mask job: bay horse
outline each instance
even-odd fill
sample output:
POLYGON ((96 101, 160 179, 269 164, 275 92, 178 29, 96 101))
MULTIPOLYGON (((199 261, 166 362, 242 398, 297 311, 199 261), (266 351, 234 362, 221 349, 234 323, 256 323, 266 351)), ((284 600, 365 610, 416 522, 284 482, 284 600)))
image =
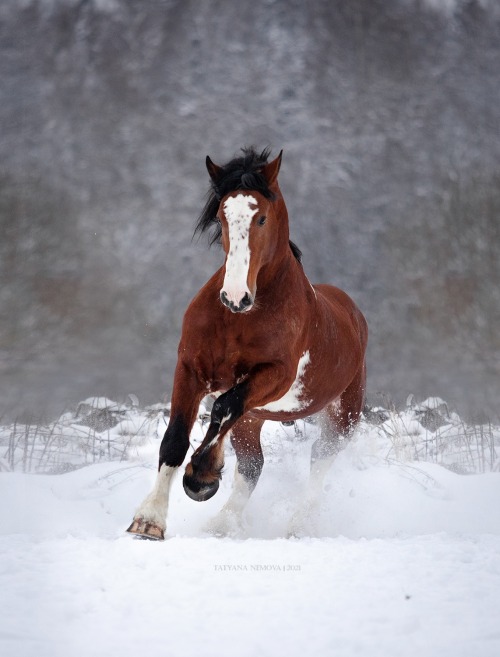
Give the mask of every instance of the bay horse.
POLYGON ((139 507, 127 532, 146 538, 164 540, 169 494, 173 475, 183 463, 188 451, 190 433, 196 419, 200 402, 208 394, 217 394, 206 435, 186 466, 183 481, 184 490, 189 497, 198 501, 208 500, 217 492, 224 463, 223 441, 229 431, 237 460, 232 493, 221 513, 241 514, 260 476, 264 460, 260 442, 260 431, 265 420, 284 421, 296 420, 322 411, 325 427, 311 449, 311 471, 323 472, 353 430, 363 408, 365 392, 365 354, 367 342, 367 324, 361 312, 345 292, 330 285, 312 285, 302 269, 300 251, 289 239, 288 212, 277 181, 283 152, 269 162, 269 148, 260 153, 250 148, 224 166, 218 166, 207 156, 206 163, 211 182, 208 200, 198 221, 196 231, 215 229, 211 242, 222 241, 226 261, 192 300, 184 316, 172 394, 170 420, 160 447, 157 478, 152 491, 139 507))

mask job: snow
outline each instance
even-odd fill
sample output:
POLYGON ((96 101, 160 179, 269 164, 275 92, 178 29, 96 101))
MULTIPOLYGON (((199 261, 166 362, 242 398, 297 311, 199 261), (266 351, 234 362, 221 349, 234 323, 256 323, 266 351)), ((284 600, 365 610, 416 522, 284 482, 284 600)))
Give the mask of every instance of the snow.
MULTIPOLYGON (((132 429, 142 427, 133 440, 118 431, 129 446, 125 460, 103 460, 63 474, 24 474, 19 468, 0 474, 3 519, 0 528, 0 654, 18 657, 101 656, 149 654, 180 656, 329 655, 495 657, 500 653, 500 479, 497 461, 491 471, 461 476, 438 462, 447 452, 427 453, 422 446, 431 433, 409 419, 419 408, 399 413, 385 411, 389 418, 377 425, 363 422, 357 434, 333 463, 316 506, 304 510, 311 443, 317 434, 317 426, 303 422, 289 427, 266 422, 262 441, 266 461, 262 477, 246 508, 244 526, 229 537, 214 538, 204 528, 229 497, 235 464, 234 454, 227 448, 225 473, 217 496, 204 503, 193 502, 183 493, 181 475, 174 479, 166 542, 158 543, 136 540, 124 534, 135 508, 154 484, 159 440, 165 424, 151 413, 130 409, 124 421, 132 429), (291 522, 302 508, 305 519, 295 537, 288 538, 291 522)), ((203 435, 201 420, 193 430, 192 443, 199 443, 203 435)), ((494 451, 498 446, 496 429, 493 433, 494 451)))
POLYGON ((126 409, 126 406, 117 403, 105 397, 92 397, 80 402, 79 407, 86 406, 95 409, 103 409, 107 408, 121 410, 126 409))

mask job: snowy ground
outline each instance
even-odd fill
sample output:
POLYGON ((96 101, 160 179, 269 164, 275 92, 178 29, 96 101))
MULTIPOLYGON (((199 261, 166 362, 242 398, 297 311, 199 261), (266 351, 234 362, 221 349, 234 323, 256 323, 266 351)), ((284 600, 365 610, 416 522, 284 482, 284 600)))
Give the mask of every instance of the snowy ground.
MULTIPOLYGON (((235 457, 227 450, 226 468, 219 493, 206 503, 196 503, 184 495, 180 476, 174 483, 167 542, 141 542, 123 534, 134 510, 154 481, 157 449, 165 421, 158 409, 147 414, 121 409, 122 421, 107 431, 104 451, 92 436, 93 451, 84 458, 101 461, 61 474, 23 474, 31 454, 31 463, 55 463, 37 443, 48 444, 47 435, 39 429, 34 444, 26 439, 18 460, 12 427, 3 429, 3 471, 0 482, 3 518, 0 527, 0 654, 16 657, 74 657, 152 654, 185 657, 294 655, 461 657, 497 657, 500 652, 500 479, 498 468, 498 431, 489 429, 490 455, 471 430, 451 416, 439 427, 427 416, 428 430, 416 421, 419 411, 414 408, 411 413, 390 415, 379 425, 363 422, 356 437, 338 457, 327 477, 319 509, 304 522, 301 538, 287 538, 291 518, 300 510, 307 484, 309 450, 317 428, 302 422, 293 428, 271 423, 265 425, 264 447, 266 459, 263 475, 246 511, 244 529, 234 538, 213 538, 204 529, 205 522, 217 512, 229 495, 235 457), (479 464, 482 474, 457 474, 465 462, 479 464), (457 444, 469 453, 466 462, 457 452, 457 444), (463 439, 468 432, 476 438, 477 455, 472 441, 463 439), (106 460, 121 454, 126 460, 106 460), (452 427, 463 426, 460 437, 452 427)), ((59 422, 68 441, 76 418, 67 416, 59 422)), ((63 449, 52 427, 50 445, 63 449)), ((202 437, 201 422, 195 426, 194 443, 202 437)), ((74 465, 82 465, 81 458, 68 448, 74 465)), ((29 431, 15 427, 26 437, 29 431)))

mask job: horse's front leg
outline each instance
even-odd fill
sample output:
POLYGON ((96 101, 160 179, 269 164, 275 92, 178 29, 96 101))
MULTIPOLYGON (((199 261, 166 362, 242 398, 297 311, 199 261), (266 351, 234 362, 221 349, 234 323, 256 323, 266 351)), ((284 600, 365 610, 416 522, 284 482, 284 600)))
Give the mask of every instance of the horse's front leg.
MULTIPOLYGON (((204 440, 187 465, 183 481, 184 489, 188 496, 197 501, 203 501, 209 499, 217 492, 224 462, 223 451, 223 439, 230 429, 249 411, 278 399, 291 384, 294 376, 279 364, 267 364, 256 367, 246 379, 220 396, 213 405, 210 424, 204 440)), ((262 456, 259 447, 254 454, 248 454, 243 458, 238 458, 238 470, 243 479, 249 495, 255 486, 262 467, 262 456)), ((260 423, 256 435, 260 436, 260 423)))
POLYGON ((127 531, 133 534, 152 539, 163 540, 165 533, 169 496, 173 475, 182 464, 189 447, 189 436, 196 418, 200 402, 204 394, 203 387, 193 371, 182 363, 178 363, 175 374, 170 419, 160 447, 158 472, 153 489, 136 511, 133 521, 127 531))

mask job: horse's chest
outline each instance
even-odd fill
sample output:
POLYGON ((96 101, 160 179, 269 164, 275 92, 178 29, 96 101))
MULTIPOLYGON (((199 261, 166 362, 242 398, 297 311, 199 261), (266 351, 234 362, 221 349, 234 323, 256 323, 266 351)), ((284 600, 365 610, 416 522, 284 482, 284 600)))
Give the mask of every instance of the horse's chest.
POLYGON ((215 390, 227 390, 241 381, 249 374, 251 367, 241 348, 237 345, 228 343, 226 349, 222 351, 214 358, 209 377, 211 387, 215 390))

